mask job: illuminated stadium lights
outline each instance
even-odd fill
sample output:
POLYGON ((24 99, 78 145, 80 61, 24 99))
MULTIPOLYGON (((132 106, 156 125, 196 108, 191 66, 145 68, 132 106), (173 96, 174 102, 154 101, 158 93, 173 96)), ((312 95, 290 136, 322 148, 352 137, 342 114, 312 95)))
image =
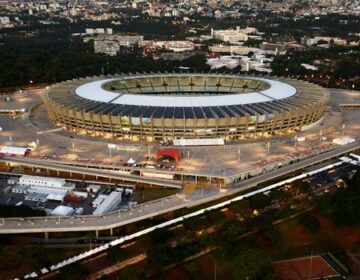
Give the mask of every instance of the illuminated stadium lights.
POLYGON ((45 93, 45 102, 52 121, 70 130, 79 132, 84 131, 89 134, 105 136, 110 135, 115 138, 124 139, 138 139, 165 140, 187 138, 213 138, 236 139, 247 137, 264 137, 295 130, 299 130, 308 125, 319 120, 325 111, 329 96, 327 92, 319 86, 302 81, 286 78, 279 78, 273 79, 260 77, 217 74, 139 74, 101 78, 97 77, 69 81, 57 84, 45 93))

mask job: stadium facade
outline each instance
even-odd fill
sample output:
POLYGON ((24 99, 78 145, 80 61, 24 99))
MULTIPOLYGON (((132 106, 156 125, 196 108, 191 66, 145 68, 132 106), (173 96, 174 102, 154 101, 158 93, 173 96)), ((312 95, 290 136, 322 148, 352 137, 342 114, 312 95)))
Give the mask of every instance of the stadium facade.
POLYGON ((244 137, 262 137, 299 130, 321 119, 326 108, 329 98, 328 92, 319 86, 296 79, 218 74, 135 74, 101 77, 94 77, 68 81, 54 85, 46 92, 44 100, 51 120, 58 125, 70 130, 101 136, 128 139, 166 140, 184 138, 213 138, 236 139, 244 137))

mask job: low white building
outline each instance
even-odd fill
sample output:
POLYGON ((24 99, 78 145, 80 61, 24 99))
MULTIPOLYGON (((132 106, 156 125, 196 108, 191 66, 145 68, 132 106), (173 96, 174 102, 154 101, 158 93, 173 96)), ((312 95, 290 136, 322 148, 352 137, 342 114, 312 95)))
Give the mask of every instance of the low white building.
POLYGON ((100 204, 106 199, 108 195, 100 195, 94 199, 92 203, 92 207, 96 208, 99 207, 100 204))
POLYGON ((23 185, 17 185, 11 188, 11 190, 12 193, 22 194, 26 194, 28 191, 28 187, 23 185))
POLYGON ((86 192, 94 193, 98 193, 96 192, 100 191, 101 187, 100 185, 91 184, 89 185, 88 185, 86 189, 88 191, 86 192))
POLYGON ((69 207, 61 205, 59 206, 58 206, 50 212, 50 215, 53 216, 70 216, 74 214, 74 209, 71 207, 69 207))
POLYGON ((247 41, 249 38, 248 34, 257 32, 257 29, 255 28, 248 27, 244 29, 241 29, 238 25, 235 30, 233 29, 221 30, 217 30, 211 29, 211 34, 215 40, 216 39, 226 42, 247 41))
POLYGON ((99 215, 107 213, 115 209, 121 201, 122 199, 122 192, 113 191, 108 195, 94 211, 93 214, 95 215, 99 215))
POLYGON ((335 144, 341 145, 341 146, 349 144, 355 142, 355 138, 348 136, 344 136, 336 138, 331 141, 335 144))
POLYGON ((38 176, 26 175, 24 175, 20 177, 19 182, 20 185, 24 185, 37 189, 57 190, 61 190, 68 191, 72 190, 75 188, 75 184, 69 183, 67 183, 65 179, 59 178, 46 177, 38 176))

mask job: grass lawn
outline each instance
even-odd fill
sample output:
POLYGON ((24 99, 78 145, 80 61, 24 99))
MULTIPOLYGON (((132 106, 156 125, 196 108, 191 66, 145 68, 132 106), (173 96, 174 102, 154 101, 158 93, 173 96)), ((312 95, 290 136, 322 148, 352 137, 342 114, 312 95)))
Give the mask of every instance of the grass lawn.
POLYGON ((292 258, 314 254, 321 253, 332 250, 337 249, 337 245, 333 243, 326 232, 321 228, 317 233, 313 234, 302 225, 298 223, 298 218, 295 218, 284 223, 280 224, 275 227, 278 232, 280 233, 281 237, 280 245, 276 246, 276 250, 272 249, 267 249, 268 252, 274 260, 281 259, 292 258))
POLYGON ((178 191, 178 189, 172 188, 142 188, 144 189, 139 189, 135 192, 132 200, 139 202, 137 203, 142 203, 162 198, 176 194, 178 191))
POLYGON ((20 278, 31 272, 36 271, 44 267, 58 262, 72 256, 80 253, 84 251, 84 248, 47 248, 39 245, 29 246, 9 246, 5 245, 0 247, 0 279, 13 279, 17 277, 20 278))

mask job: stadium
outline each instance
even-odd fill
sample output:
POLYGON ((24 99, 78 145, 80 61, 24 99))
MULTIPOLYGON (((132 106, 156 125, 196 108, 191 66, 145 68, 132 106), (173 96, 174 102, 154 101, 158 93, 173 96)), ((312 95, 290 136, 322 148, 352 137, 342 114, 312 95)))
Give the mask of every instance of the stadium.
POLYGON ((250 137, 266 137, 301 130, 320 120, 326 108, 329 97, 328 92, 319 86, 299 80, 287 78, 220 74, 198 74, 158 73, 156 74, 135 74, 86 78, 68 81, 56 84, 46 91, 44 100, 51 120, 59 126, 72 131, 111 138, 154 141, 159 140, 208 138, 239 139, 250 137))

